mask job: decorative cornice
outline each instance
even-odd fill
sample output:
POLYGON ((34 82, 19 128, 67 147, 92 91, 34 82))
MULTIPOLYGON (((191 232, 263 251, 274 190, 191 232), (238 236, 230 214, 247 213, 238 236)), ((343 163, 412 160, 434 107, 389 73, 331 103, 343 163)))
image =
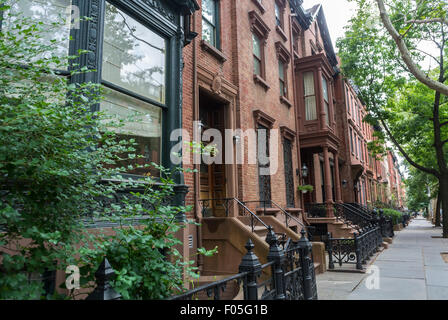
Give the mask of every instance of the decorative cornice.
POLYGON ((262 111, 258 109, 253 111, 254 118, 256 123, 258 123, 272 129, 273 126, 275 122, 275 118, 272 117, 268 115, 262 111))
POLYGON ((265 40, 266 40, 270 31, 270 29, 267 25, 258 14, 255 10, 253 10, 248 13, 249 15, 250 25, 250 29, 252 32, 256 32, 265 40))
MULTIPOLYGON (((160 1, 156 0, 138 0, 140 1, 156 11, 169 20, 170 22, 175 23, 176 21, 176 17, 171 11, 164 7, 160 1)), ((184 2, 186 1, 171 0, 178 6, 177 2, 184 2)))
POLYGON ((290 60, 291 56, 291 55, 287 49, 282 43, 281 41, 277 41, 275 44, 277 56, 280 59, 285 63, 288 64, 290 60))
POLYGON ((289 140, 293 141, 295 139, 296 135, 295 131, 292 130, 286 126, 281 126, 280 129, 282 137, 283 137, 289 140))

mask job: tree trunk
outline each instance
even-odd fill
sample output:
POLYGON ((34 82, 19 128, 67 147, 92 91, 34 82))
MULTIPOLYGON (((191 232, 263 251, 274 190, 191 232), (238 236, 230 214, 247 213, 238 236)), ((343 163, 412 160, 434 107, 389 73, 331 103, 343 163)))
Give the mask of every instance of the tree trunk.
POLYGON ((440 189, 439 188, 437 199, 435 211, 435 221, 434 223, 436 227, 440 227, 441 225, 440 213, 441 201, 442 200, 441 195, 440 189))
POLYGON ((444 174, 446 175, 441 175, 439 182, 440 191, 441 199, 442 212, 443 234, 443 238, 448 238, 448 216, 447 212, 448 204, 448 174, 444 174))

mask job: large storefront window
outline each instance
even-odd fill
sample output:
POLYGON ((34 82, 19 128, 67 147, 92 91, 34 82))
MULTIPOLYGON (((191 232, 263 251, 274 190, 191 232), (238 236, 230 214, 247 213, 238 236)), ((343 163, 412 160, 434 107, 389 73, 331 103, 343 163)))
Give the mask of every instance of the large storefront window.
MULTIPOLYGON (((146 165, 154 162, 169 168, 175 166, 170 161, 169 149, 175 143, 162 138, 164 134, 181 127, 181 53, 182 46, 186 44, 189 30, 181 37, 182 14, 187 22, 191 14, 199 8, 195 1, 188 0, 173 6, 162 0, 152 0, 150 6, 146 0, 110 0, 85 0, 81 1, 65 0, 16 0, 9 2, 12 13, 30 18, 43 24, 42 42, 57 44, 56 54, 61 57, 78 54, 78 50, 87 51, 74 61, 79 68, 84 68, 90 72, 71 75, 66 71, 62 73, 70 81, 74 83, 90 82, 102 84, 104 100, 98 105, 92 106, 92 110, 100 110, 125 124, 119 128, 114 127, 109 123, 109 127, 119 133, 121 139, 131 138, 136 141, 136 152, 139 157, 131 162, 120 163, 119 166, 138 165, 146 165)), ((157 175, 157 171, 149 168, 130 169, 125 173, 141 175, 157 175)), ((13 21, 4 19, 0 25, 2 29, 12 31, 13 21)), ((24 64, 46 57, 45 55, 33 57, 24 57, 24 64)))
MULTIPOLYGON (((103 51, 102 81, 108 87, 105 91, 105 98, 100 107, 101 110, 120 119, 124 120, 124 126, 119 128, 119 133, 126 138, 133 138, 138 145, 135 152, 143 157, 127 164, 134 164, 144 165, 153 162, 160 164, 161 152, 162 122, 162 109, 153 103, 165 104, 166 40, 117 8, 107 3, 106 6, 103 51)), ((126 173, 144 175, 157 175, 157 170, 149 167, 130 170, 126 173)))
POLYGON ((102 79, 149 99, 165 104, 165 87, 166 43, 165 39, 161 37, 117 8, 107 3, 106 8, 103 50, 103 62, 102 79))

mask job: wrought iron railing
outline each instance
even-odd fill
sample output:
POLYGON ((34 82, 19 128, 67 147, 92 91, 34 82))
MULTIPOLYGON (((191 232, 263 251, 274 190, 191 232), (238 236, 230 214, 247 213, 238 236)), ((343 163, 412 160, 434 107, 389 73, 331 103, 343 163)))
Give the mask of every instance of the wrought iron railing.
POLYGON ((337 219, 343 221, 352 227, 360 231, 360 229, 365 227, 373 223, 376 223, 376 220, 370 217, 355 209, 351 206, 344 204, 334 204, 335 211, 334 212, 337 219))
POLYGON ((258 208, 263 208, 263 214, 266 216, 267 212, 266 208, 272 208, 273 205, 276 208, 284 215, 285 219, 285 226, 286 228, 290 228, 290 223, 288 222, 292 220, 294 221, 307 231, 307 234, 308 238, 312 238, 312 234, 315 229, 315 227, 306 225, 301 221, 292 215, 274 201, 272 200, 267 201, 259 200, 251 200, 247 201, 243 201, 241 202, 245 204, 254 203, 259 203, 263 205, 258 208))
POLYGON ((317 288, 312 255, 311 244, 305 235, 305 231, 303 230, 301 239, 297 241, 290 241, 288 247, 282 249, 279 244, 278 238, 272 229, 268 233, 267 241, 269 244, 269 252, 267 256, 268 263, 262 265, 253 251, 254 245, 250 239, 248 241, 245 247, 247 252, 243 257, 239 267, 239 273, 230 277, 211 283, 202 286, 176 296, 169 298, 173 300, 206 299, 217 300, 221 299, 221 293, 229 282, 236 281, 238 286, 242 286, 243 294, 242 299, 247 300, 310 300, 317 299, 317 288), (262 279, 260 276, 263 271, 268 271, 270 267, 270 277, 262 279))
POLYGON ((307 214, 307 217, 312 218, 324 218, 327 216, 326 205, 327 204, 321 203, 306 203, 305 206, 305 210, 307 214))
POLYGON ((381 229, 382 236, 385 237, 394 237, 393 222, 391 218, 384 215, 382 210, 381 208, 378 212, 379 221, 379 225, 381 229))
POLYGON ((236 203, 239 209, 240 215, 245 216, 250 216, 250 226, 252 233, 255 231, 255 227, 259 224, 265 227, 268 232, 272 228, 265 223, 253 212, 242 202, 236 198, 223 198, 221 199, 203 199, 199 200, 200 205, 202 209, 200 210, 204 213, 205 211, 214 215, 214 209, 218 205, 222 207, 225 211, 225 216, 228 217, 232 203, 236 203), (210 207, 210 204, 214 204, 214 207, 210 207))
POLYGON ((335 262, 341 266, 345 263, 352 263, 356 264, 356 269, 361 270, 363 269, 363 265, 377 252, 382 243, 382 236, 380 227, 377 225, 370 225, 362 229, 359 234, 355 233, 353 239, 337 238, 332 238, 331 232, 328 235, 328 240, 327 247, 329 262, 328 266, 330 270, 335 269, 335 262))
POLYGON ((402 221, 403 227, 406 227, 408 224, 410 220, 410 215, 408 214, 403 214, 402 217, 402 221))

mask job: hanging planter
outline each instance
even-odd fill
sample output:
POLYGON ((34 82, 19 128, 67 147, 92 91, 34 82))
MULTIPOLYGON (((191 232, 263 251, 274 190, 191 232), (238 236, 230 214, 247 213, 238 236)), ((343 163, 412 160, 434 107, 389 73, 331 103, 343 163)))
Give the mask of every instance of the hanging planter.
POLYGON ((297 185, 297 190, 300 191, 305 194, 306 193, 309 191, 312 192, 314 189, 315 188, 311 185, 299 185, 298 187, 297 185))

